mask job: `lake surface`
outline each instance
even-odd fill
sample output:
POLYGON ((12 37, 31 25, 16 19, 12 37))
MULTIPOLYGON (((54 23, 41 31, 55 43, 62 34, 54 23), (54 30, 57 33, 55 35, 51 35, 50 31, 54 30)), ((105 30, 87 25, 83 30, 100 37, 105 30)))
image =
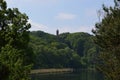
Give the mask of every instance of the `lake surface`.
POLYGON ((58 73, 54 74, 56 73, 52 74, 36 74, 31 76, 32 78, 32 80, 103 80, 103 78, 101 74, 95 71, 89 70, 81 70, 81 71, 74 73, 58 73))

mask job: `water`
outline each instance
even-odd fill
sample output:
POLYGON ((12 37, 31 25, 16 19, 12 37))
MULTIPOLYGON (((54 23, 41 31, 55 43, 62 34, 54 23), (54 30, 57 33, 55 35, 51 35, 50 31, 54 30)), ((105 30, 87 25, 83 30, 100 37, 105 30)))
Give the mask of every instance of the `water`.
POLYGON ((43 74, 45 75, 41 74, 32 75, 32 80, 103 80, 102 75, 99 75, 101 74, 95 71, 91 71, 93 70, 89 71, 91 70, 81 70, 80 72, 74 73, 62 73, 58 74, 60 73, 54 74, 43 74))

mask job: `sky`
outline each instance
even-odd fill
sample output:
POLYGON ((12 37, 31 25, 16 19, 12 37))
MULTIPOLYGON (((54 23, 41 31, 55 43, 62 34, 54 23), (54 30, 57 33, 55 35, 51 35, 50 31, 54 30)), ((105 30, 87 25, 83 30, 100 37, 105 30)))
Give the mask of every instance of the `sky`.
POLYGON ((29 22, 30 22, 32 26, 30 30, 33 31, 41 30, 48 33, 55 34, 57 29, 58 29, 60 33, 71 32, 69 33, 78 32, 85 32, 92 33, 91 30, 92 29, 94 28, 95 23, 99 22, 99 18, 98 13, 99 10, 102 10, 102 5, 104 4, 109 7, 109 6, 114 5, 113 0, 6 0, 8 7, 13 8, 17 8, 21 11, 19 12, 25 13, 27 14, 29 18, 29 22))

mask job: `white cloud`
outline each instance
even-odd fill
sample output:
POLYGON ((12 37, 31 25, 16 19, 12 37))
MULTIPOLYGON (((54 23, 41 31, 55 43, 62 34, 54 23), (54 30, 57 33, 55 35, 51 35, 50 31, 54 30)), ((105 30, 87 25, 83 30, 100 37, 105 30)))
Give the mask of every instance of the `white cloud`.
POLYGON ((77 32, 86 32, 91 34, 92 33, 91 30, 95 27, 91 26, 76 26, 78 27, 74 26, 70 26, 68 25, 59 27, 59 28, 52 28, 45 26, 45 25, 34 22, 31 20, 29 20, 29 24, 30 22, 32 26, 30 29, 30 31, 36 31, 40 30, 48 33, 55 34, 56 34, 56 30, 59 29, 60 34, 61 33, 68 32, 72 33, 77 32))
POLYGON ((47 31, 48 27, 42 24, 37 23, 32 21, 33 20, 29 20, 29 22, 31 25, 30 31, 37 31, 38 30, 47 31))
POLYGON ((68 13, 60 13, 56 16, 55 17, 56 19, 63 20, 70 20, 75 19, 77 15, 68 13))
POLYGON ((74 27, 70 26, 63 26, 65 27, 60 27, 59 29, 60 33, 69 32, 73 33, 76 32, 82 32, 93 33, 91 31, 93 28, 93 26, 80 26, 76 27, 72 26, 74 27))
POLYGON ((82 26, 78 28, 79 33, 80 32, 82 32, 93 33, 91 32, 94 27, 95 26, 82 26))

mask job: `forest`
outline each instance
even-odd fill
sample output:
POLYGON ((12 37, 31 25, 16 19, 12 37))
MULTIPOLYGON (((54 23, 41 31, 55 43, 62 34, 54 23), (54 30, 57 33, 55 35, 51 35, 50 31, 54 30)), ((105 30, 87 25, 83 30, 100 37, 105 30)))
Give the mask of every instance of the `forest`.
POLYGON ((33 68, 35 69, 46 68, 82 68, 94 68, 95 58, 95 57, 98 53, 98 49, 96 45, 94 44, 93 39, 94 36, 87 33, 82 32, 70 33, 62 33, 58 35, 57 34, 55 35, 43 32, 44 31, 32 31, 34 32, 30 32, 30 39, 29 46, 32 48, 33 52, 32 56, 35 56, 30 59, 33 59, 33 64, 34 64, 33 68))

